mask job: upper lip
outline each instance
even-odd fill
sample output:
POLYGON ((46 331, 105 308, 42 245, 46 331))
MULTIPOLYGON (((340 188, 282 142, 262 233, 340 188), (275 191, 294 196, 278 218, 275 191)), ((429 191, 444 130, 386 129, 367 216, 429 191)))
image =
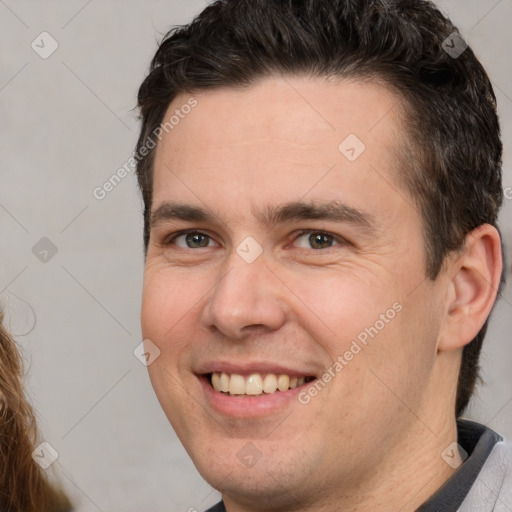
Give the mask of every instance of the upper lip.
POLYGON ((316 377, 317 372, 311 369, 304 368, 299 370, 298 367, 286 366, 269 362, 244 362, 220 361, 211 361, 198 366, 195 373, 202 375, 217 372, 224 372, 230 374, 248 375, 257 373, 262 374, 274 374, 278 375, 283 374, 291 376, 304 377, 316 377))

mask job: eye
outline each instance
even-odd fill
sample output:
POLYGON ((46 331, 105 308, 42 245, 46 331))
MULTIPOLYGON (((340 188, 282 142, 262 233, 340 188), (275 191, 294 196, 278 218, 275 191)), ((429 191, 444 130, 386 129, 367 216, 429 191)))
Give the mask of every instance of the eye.
POLYGON ((174 244, 179 247, 184 248, 192 248, 192 249, 209 247, 213 246, 214 242, 211 237, 204 233, 200 232, 190 232, 186 233, 178 234, 168 241, 174 244))
POLYGON ((319 250, 320 249, 325 249, 333 246, 334 245, 339 245, 339 243, 334 236, 328 233, 316 231, 307 231, 302 233, 298 235, 294 242, 298 247, 302 248, 319 250))

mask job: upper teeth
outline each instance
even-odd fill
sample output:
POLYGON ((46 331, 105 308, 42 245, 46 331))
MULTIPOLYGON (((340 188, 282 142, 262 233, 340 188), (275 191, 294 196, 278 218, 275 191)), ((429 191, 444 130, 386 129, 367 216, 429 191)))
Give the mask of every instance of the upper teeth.
POLYGON ((273 393, 277 390, 284 391, 298 387, 305 383, 305 377, 290 376, 283 374, 278 375, 274 374, 266 374, 263 378, 261 374, 255 373, 245 377, 238 374, 228 374, 224 372, 215 372, 211 374, 211 383, 215 390, 228 393, 232 395, 259 395, 263 393, 273 393))

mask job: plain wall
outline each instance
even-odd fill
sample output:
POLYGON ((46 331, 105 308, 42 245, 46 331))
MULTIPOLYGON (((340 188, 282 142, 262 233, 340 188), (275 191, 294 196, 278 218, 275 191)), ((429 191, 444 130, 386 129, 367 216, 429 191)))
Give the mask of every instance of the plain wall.
MULTIPOLYGON (((146 369, 132 353, 141 340, 139 317, 143 264, 141 202, 132 172, 100 201, 92 194, 130 158, 137 138, 136 94, 161 35, 172 25, 185 23, 206 6, 205 0, 142 1, 6 0, 0 2, 0 137, 1 165, 0 196, 0 302, 4 305, 10 327, 17 336, 27 364, 27 388, 38 415, 43 438, 60 454, 53 467, 82 512, 186 511, 193 507, 200 511, 217 501, 219 496, 200 477, 164 416, 151 387, 146 369), (60 46, 45 60, 30 45, 35 39, 40 51, 48 51, 52 43, 42 32, 47 31, 60 46)), ((512 75, 510 60, 512 0, 445 0, 437 3, 451 16, 488 71, 496 88, 505 146, 504 187, 511 187, 512 75)), ((487 424, 512 440, 512 291, 508 286, 493 315, 482 358, 484 384, 475 397, 468 416, 487 424)), ((501 213, 502 234, 509 253, 512 246, 512 187, 501 213)))

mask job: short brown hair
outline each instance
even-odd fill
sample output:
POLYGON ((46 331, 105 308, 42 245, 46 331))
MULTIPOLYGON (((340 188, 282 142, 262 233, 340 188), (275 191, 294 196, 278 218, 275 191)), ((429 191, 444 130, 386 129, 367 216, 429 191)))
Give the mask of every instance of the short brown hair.
MULTIPOLYGON (((140 150, 162 122, 167 108, 177 94, 228 86, 237 87, 249 86, 262 78, 279 75, 300 75, 319 77, 375 78, 393 89, 406 105, 405 121, 410 142, 401 149, 409 158, 401 158, 400 178, 416 203, 422 216, 426 253, 426 276, 432 280, 436 278, 448 253, 461 248, 468 233, 486 222, 496 227, 503 195, 501 180, 502 146, 494 92, 487 74, 471 49, 465 47, 454 25, 429 0, 218 0, 204 9, 189 25, 174 27, 165 37, 152 61, 149 73, 140 88, 138 97, 142 126, 137 146, 137 174, 144 201, 144 242, 147 250, 152 194, 152 177, 155 148, 140 158, 140 150), (455 40, 463 51, 459 56, 448 52, 455 40)), ((464 348, 457 392, 456 417, 463 413, 474 390, 478 372, 478 360, 487 327, 487 320, 478 335, 464 348)))

